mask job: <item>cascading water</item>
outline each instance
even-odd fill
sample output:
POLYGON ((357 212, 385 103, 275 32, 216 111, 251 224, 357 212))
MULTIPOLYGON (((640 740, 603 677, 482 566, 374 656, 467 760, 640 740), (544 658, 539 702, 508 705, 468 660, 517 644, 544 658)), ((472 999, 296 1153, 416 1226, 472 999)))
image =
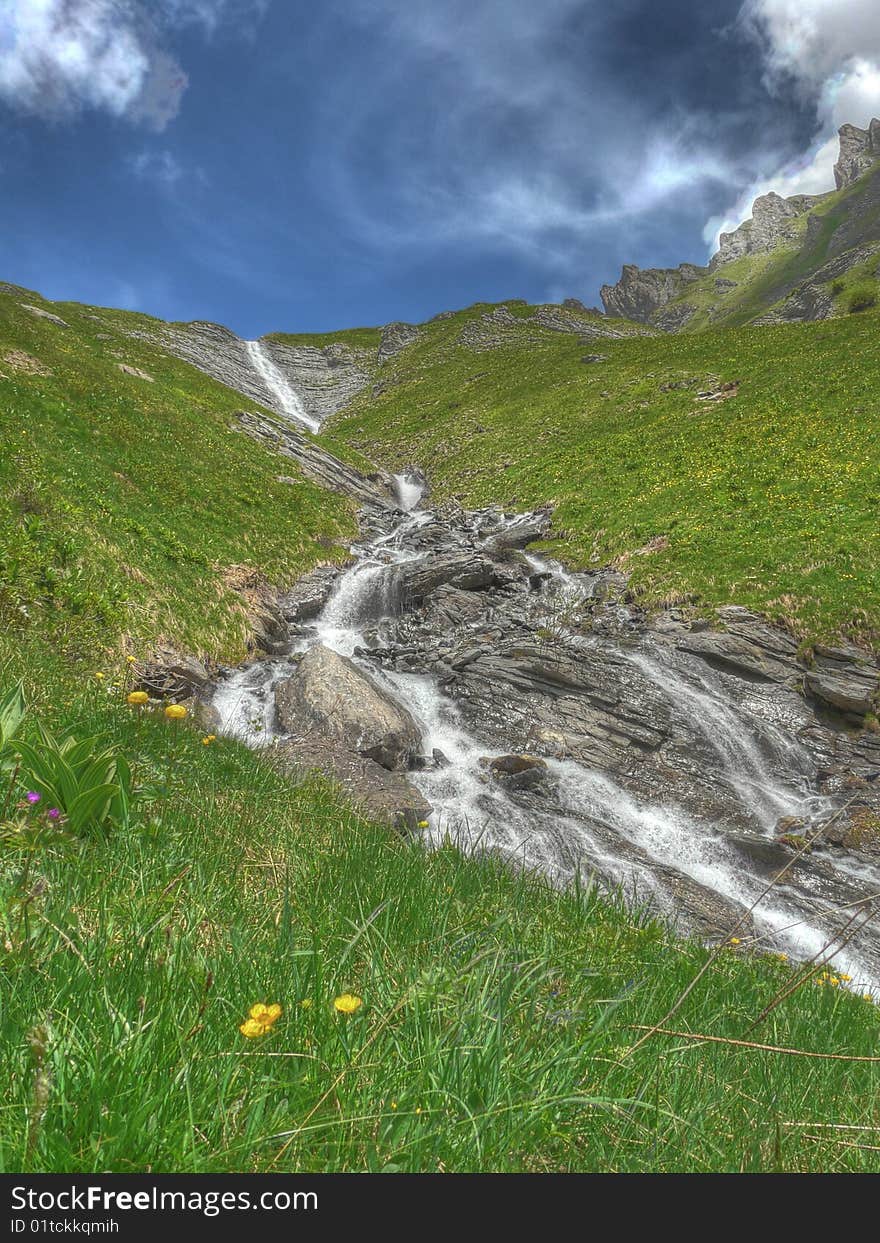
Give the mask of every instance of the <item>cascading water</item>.
POLYGON ((298 395, 269 355, 261 341, 257 340, 246 341, 247 351, 251 362, 266 387, 275 400, 285 416, 302 424, 314 433, 320 429, 320 422, 306 414, 298 395))
POLYGON ((408 513, 414 510, 420 502, 424 493, 425 484, 423 478, 412 472, 404 472, 393 476, 395 498, 401 510, 408 513))
MULTIPOLYGON (((768 882, 721 826, 675 804, 641 796, 607 773, 570 759, 546 758, 553 797, 526 799, 487 776, 486 760, 499 750, 480 725, 468 725, 433 673, 401 671, 369 657, 370 644, 383 643, 409 605, 400 588, 406 565, 423 558, 422 529, 438 522, 431 513, 415 509, 379 535, 354 548, 355 563, 340 576, 321 613, 290 639, 292 656, 318 643, 356 661, 376 684, 405 705, 422 730, 422 751, 440 759, 407 776, 434 807, 425 836, 433 844, 450 835, 467 850, 494 850, 524 866, 540 869, 561 885, 578 873, 593 876, 675 916, 680 906, 680 882, 694 895, 705 894, 729 914, 728 928, 751 908, 754 933, 765 948, 777 947, 804 958, 821 955, 852 976, 861 988, 872 987, 880 972, 874 960, 835 946, 835 906, 846 907, 872 887, 880 892, 880 873, 869 865, 821 859, 822 893, 786 881, 762 898, 768 882)), ((810 816, 821 802, 809 789, 809 761, 801 747, 770 722, 743 717, 720 677, 670 665, 647 642, 634 649, 613 639, 589 638, 575 643, 612 643, 618 655, 674 707, 717 761, 716 770, 757 828, 756 840, 765 840, 780 816, 810 816)), ((274 686, 293 671, 288 659, 271 658, 231 673, 213 698, 225 731, 255 746, 280 739, 274 709, 274 686)), ((538 607, 560 603, 563 617, 593 593, 594 575, 570 575, 554 562, 529 555, 527 561, 539 581, 538 607)), ((398 506, 418 502, 398 484, 398 506)))
POLYGON ((751 722, 748 727, 733 705, 695 676, 692 681, 643 652, 626 655, 682 714, 688 717, 706 743, 718 756, 722 770, 742 804, 756 816, 767 833, 771 833, 781 817, 790 816, 801 818, 817 809, 818 799, 805 790, 808 779, 809 758, 800 746, 772 724, 751 722), (801 778, 801 789, 794 789, 772 770, 767 756, 775 756, 787 775, 801 778))

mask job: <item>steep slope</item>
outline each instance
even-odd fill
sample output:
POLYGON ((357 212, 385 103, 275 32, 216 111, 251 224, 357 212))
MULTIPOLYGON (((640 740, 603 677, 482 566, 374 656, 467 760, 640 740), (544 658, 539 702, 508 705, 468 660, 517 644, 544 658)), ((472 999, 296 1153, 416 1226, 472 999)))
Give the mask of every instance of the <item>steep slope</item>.
POLYGON ((721 236, 719 249, 706 269, 686 264, 674 271, 643 270, 627 265, 618 284, 603 287, 602 298, 608 314, 621 315, 671 331, 693 331, 713 326, 823 319, 864 309, 878 302, 877 270, 880 260, 880 121, 875 120, 867 131, 845 125, 840 132, 840 157, 835 169, 837 189, 829 194, 787 198, 771 193, 756 199, 752 216, 735 231, 721 236))

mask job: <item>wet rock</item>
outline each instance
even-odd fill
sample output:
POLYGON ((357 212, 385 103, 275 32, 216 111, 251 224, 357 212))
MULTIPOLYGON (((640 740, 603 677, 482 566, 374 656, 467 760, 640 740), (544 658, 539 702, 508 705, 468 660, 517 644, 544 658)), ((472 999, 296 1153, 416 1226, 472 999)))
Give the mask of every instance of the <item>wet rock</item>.
POLYGON ((526 754, 508 754, 491 759, 485 756, 481 762, 485 764, 492 778, 503 783, 506 787, 517 790, 533 790, 539 788, 548 780, 549 770, 546 761, 542 758, 526 754))
POLYGON ((375 684, 362 669, 349 659, 319 644, 309 649, 291 678, 281 682, 275 687, 275 701, 279 718, 286 731, 300 734, 310 725, 329 738, 389 770, 405 768, 410 759, 419 753, 421 738, 420 732, 410 713, 375 684))
POLYGON ((848 647, 834 648, 817 646, 814 652, 815 666, 806 672, 805 683, 809 691, 821 701, 852 717, 860 719, 876 710, 880 688, 880 669, 866 658, 865 653, 855 648, 848 647))
POLYGON ((550 511, 537 511, 522 516, 503 526, 498 532, 483 542, 483 549, 488 556, 495 558, 501 557, 512 550, 519 550, 547 535, 551 526, 552 516, 550 511))
POLYGON ((419 603, 438 587, 444 584, 466 591, 481 591, 492 585, 495 573, 495 566, 490 558, 469 550, 427 557, 422 560, 400 566, 399 585, 403 597, 414 605, 419 603))
POLYGON ((249 643, 250 649, 262 651, 269 655, 278 655, 284 653, 290 647, 290 637, 287 623, 278 606, 268 599, 263 599, 251 612, 252 635, 249 643))
POLYGON ((299 579, 297 583, 280 597, 278 606, 281 614, 285 621, 292 624, 316 618, 329 598, 341 571, 339 566, 327 565, 317 567, 299 579))

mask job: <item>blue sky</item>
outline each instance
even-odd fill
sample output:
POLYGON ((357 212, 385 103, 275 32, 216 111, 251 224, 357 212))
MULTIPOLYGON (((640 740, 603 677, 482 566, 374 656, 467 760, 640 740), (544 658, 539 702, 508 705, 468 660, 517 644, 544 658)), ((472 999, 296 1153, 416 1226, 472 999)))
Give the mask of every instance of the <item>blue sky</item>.
POLYGON ((57 298, 138 309, 169 319, 212 319, 250 337, 274 330, 315 331, 401 319, 416 321, 477 300, 581 298, 590 305, 624 262, 658 266, 705 261, 718 228, 741 220, 756 192, 775 187, 786 193, 830 189, 835 129, 845 119, 862 125, 880 111, 880 7, 872 0, 614 0, 241 0, 0 0, 0 277, 57 298))

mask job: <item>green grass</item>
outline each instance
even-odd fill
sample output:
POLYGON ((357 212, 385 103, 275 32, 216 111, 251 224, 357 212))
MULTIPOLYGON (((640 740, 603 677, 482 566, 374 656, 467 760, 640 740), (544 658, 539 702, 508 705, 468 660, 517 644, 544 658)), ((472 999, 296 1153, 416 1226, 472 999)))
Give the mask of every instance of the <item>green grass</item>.
MULTIPOLYGON (((0 1116, 0 1168, 21 1171, 395 1170, 670 1171, 876 1170, 878 1067, 655 1036, 631 1055, 640 1025, 660 1020, 706 960, 707 952, 586 889, 561 893, 492 859, 467 860, 451 845, 434 852, 346 813, 331 790, 315 780, 292 787, 237 743, 202 744, 198 734, 149 714, 141 720, 96 682, 52 714, 89 734, 103 729, 134 760, 136 780, 159 782, 171 771, 170 797, 146 807, 131 829, 73 850, 46 850, 29 861, 8 851, 0 859, 0 968, 4 978, 0 1024, 0 1072, 6 1085, 0 1116), (268 1035, 247 1041, 238 1028, 256 1002, 281 1004, 284 1014, 268 1035), (348 1019, 334 1012, 333 999, 347 990, 364 1001, 348 1019)), ((732 947, 723 951, 674 1017, 675 1029, 738 1038, 791 976, 789 964, 732 947)), ((855 1056, 876 1054, 877 1007, 834 988, 807 983, 779 1006, 749 1038, 767 1044, 855 1056)))
POLYGON ((36 295, 0 295, 0 626, 0 651, 27 628, 52 629, 75 655, 165 640, 197 653, 230 657, 243 656, 247 625, 241 596, 230 586, 229 568, 241 565, 282 586, 320 559, 339 560, 355 527, 350 507, 303 478, 283 484, 275 476, 296 477, 297 471, 236 430, 235 414, 244 399, 190 367, 126 332, 151 326, 146 317, 74 305, 45 303, 36 295), (63 329, 22 309, 23 301, 59 314, 70 326, 63 329), (147 373, 153 382, 120 372, 120 361, 147 373))
POLYGON ((439 498, 455 497, 467 506, 499 502, 514 510, 551 501, 556 506, 554 551, 574 567, 598 566, 623 556, 633 589, 647 606, 689 600, 706 609, 732 602, 751 607, 787 625, 806 642, 841 634, 875 645, 880 634, 880 547, 876 538, 880 509, 880 339, 877 316, 870 313, 822 323, 739 329, 594 343, 607 360, 584 365, 584 346, 566 335, 547 333, 524 348, 514 343, 478 354, 457 343, 459 320, 430 325, 421 339, 387 366, 389 381, 384 393, 357 398, 323 435, 327 444, 349 446, 391 468, 413 461, 424 463, 439 498), (738 380, 739 392, 725 401, 701 401, 697 394, 738 380), (659 535, 669 543, 641 556, 638 551, 659 535))

